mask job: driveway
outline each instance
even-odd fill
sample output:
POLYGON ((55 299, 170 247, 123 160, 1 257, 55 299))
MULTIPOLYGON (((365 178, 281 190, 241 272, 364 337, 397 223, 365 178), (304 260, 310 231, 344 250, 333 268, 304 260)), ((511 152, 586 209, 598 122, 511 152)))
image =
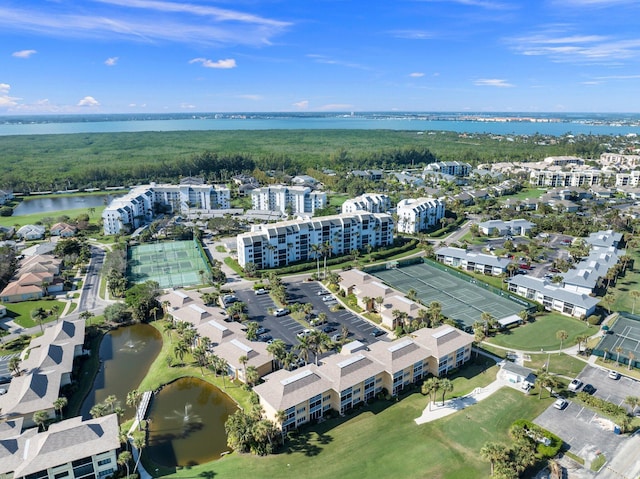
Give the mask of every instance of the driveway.
POLYGON ((569 401, 569 405, 562 410, 555 409, 552 405, 535 419, 534 423, 550 431, 558 436, 569 445, 571 452, 591 462, 599 453, 604 453, 605 457, 612 458, 620 445, 626 440, 625 436, 613 434, 613 424, 600 416, 576 403, 569 401))
POLYGON ((590 384, 594 386, 596 390, 594 395, 600 398, 626 408, 630 411, 630 408, 624 404, 624 399, 629 396, 633 396, 640 397, 640 382, 624 376, 617 380, 608 378, 608 371, 590 366, 586 366, 578 377, 584 384, 590 384))

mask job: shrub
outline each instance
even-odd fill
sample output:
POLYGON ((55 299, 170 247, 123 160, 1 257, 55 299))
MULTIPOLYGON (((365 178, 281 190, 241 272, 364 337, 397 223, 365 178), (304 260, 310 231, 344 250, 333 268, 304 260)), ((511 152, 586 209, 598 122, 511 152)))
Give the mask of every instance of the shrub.
POLYGON ((588 324, 593 325, 599 325, 601 321, 601 317, 598 315, 590 315, 587 319, 588 324))
POLYGON ((516 421, 512 424, 511 429, 521 427, 526 431, 528 436, 535 442, 537 453, 543 458, 551 458, 556 456, 560 451, 563 445, 563 440, 549 431, 525 419, 521 419, 516 421), (549 443, 548 446, 541 440, 548 439, 549 443))

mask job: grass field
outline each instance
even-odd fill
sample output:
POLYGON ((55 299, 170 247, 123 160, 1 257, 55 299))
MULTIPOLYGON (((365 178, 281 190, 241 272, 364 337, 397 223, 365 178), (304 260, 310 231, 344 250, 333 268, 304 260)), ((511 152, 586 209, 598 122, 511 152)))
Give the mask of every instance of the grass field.
MULTIPOLYGON (((62 301, 50 300, 39 300, 37 301, 26 301, 18 303, 5 303, 7 310, 7 316, 11 317, 17 324, 24 328, 30 328, 38 325, 38 323, 31 318, 31 312, 38 308, 43 308, 48 314, 54 305, 59 306, 58 314, 62 313, 66 304, 62 301)), ((56 320, 56 315, 50 315, 44 319, 43 323, 47 323, 56 320)))
POLYGON ((503 198, 504 200, 509 199, 515 200, 534 199, 538 198, 545 194, 548 191, 545 189, 540 189, 536 188, 526 189, 526 188, 516 194, 512 195, 504 196, 503 198))
POLYGON ((558 313, 550 313, 543 316, 538 316, 533 323, 528 323, 504 333, 499 333, 494 337, 488 339, 488 342, 501 346, 525 351, 556 350, 560 348, 560 340, 555 336, 559 330, 565 330, 569 335, 568 339, 563 342, 562 347, 567 347, 573 345, 577 336, 585 334, 591 335, 596 333, 599 329, 595 326, 591 326, 582 321, 562 315, 558 313))
POLYGON ((633 312, 640 313, 640 300, 636 300, 634 306, 634 299, 629 293, 633 290, 637 290, 640 283, 640 251, 627 248, 627 254, 633 258, 634 263, 634 267, 626 270, 625 275, 617 280, 614 288, 610 288, 616 296, 616 300, 610 308, 614 311, 620 311, 633 312))
POLYGON ((95 223, 99 221, 105 206, 97 206, 94 213, 90 214, 88 207, 44 213, 37 213, 26 215, 4 217, 0 217, 0 226, 15 226, 20 227, 27 224, 34 224, 41 221, 44 217, 54 218, 58 218, 63 216, 67 216, 72 219, 77 217, 82 214, 88 214, 91 223, 95 223))
POLYGON ((550 373, 558 374, 563 376, 574 377, 578 375, 584 368, 587 363, 581 360, 563 353, 555 354, 530 354, 531 361, 525 361, 524 366, 533 370, 540 370, 544 368, 549 359, 549 364, 548 369, 550 373))
POLYGON ((512 422, 520 418, 533 419, 551 403, 549 399, 540 400, 534 395, 528 397, 510 388, 503 388, 487 399, 472 407, 435 422, 417 426, 414 421, 426 406, 427 399, 419 393, 412 394, 398 402, 377 401, 370 406, 345 418, 330 420, 302 431, 298 437, 287 442, 285 452, 266 457, 232 454, 216 462, 179 470, 169 477, 182 478, 205 477, 225 478, 306 477, 304 479, 380 477, 459 479, 489 477, 489 464, 479 458, 479 451, 485 442, 492 441, 510 443, 507 431, 512 422))

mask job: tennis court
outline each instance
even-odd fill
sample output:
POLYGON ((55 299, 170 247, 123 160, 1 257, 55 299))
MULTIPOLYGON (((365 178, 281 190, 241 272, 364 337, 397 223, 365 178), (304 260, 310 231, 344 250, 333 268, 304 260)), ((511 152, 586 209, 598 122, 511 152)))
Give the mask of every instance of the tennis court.
POLYGON ((480 321, 480 317, 483 312, 489 313, 498 320, 518 313, 526 308, 522 305, 493 293, 457 277, 437 269, 427 264, 415 264, 408 266, 394 268, 370 273, 397 290, 407 293, 411 288, 417 292, 417 298, 426 306, 434 300, 442 304, 442 313, 446 316, 462 323, 468 328, 476 321, 480 321))
POLYGON ((171 242, 151 243, 128 247, 128 279, 134 283, 142 283, 150 280, 158 282, 160 288, 180 287, 201 284, 202 280, 200 273, 202 271, 209 272, 208 266, 202 257, 199 249, 194 241, 175 241, 171 242))
POLYGON ((617 358, 619 353, 620 362, 628 364, 629 357, 629 353, 633 353, 634 363, 640 358, 640 317, 626 314, 620 313, 619 317, 610 327, 608 333, 604 335, 597 348, 603 357, 605 349, 609 358, 617 358))

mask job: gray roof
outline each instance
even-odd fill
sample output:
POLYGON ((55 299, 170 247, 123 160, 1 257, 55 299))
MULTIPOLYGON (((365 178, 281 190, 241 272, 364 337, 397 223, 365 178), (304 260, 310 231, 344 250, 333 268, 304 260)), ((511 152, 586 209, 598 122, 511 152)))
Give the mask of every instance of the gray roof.
POLYGON ((516 374, 525 378, 531 374, 532 370, 509 361, 505 361, 503 364, 502 369, 516 374))
POLYGON ((454 257, 452 258, 464 259, 475 262, 477 264, 481 264, 505 269, 511 261, 507 258, 503 258, 481 253, 473 253, 460 248, 450 247, 444 247, 439 249, 435 252, 437 256, 454 257))
POLYGON ((578 306, 589 309, 598 304, 600 300, 591 296, 574 292, 555 286, 543 279, 530 277, 525 275, 518 275, 510 279, 510 284, 527 288, 533 289, 551 298, 555 299, 578 306))

